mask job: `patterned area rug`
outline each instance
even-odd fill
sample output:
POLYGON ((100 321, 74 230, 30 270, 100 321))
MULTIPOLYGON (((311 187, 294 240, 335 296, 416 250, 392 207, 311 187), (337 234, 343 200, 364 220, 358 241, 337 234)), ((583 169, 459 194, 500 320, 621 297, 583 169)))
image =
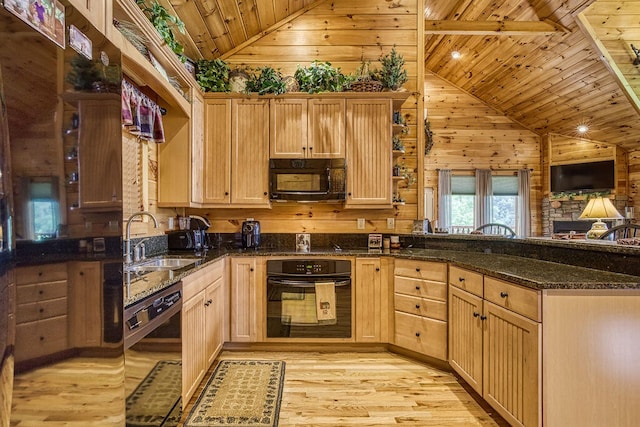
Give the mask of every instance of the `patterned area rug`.
POLYGON ((285 362, 278 361, 232 360, 224 360, 219 363, 189 415, 184 425, 186 427, 237 427, 258 426, 277 427, 284 379, 285 362))
POLYGON ((126 400, 126 427, 177 426, 181 416, 181 388, 182 384, 181 369, 181 361, 159 361, 131 395, 126 400))

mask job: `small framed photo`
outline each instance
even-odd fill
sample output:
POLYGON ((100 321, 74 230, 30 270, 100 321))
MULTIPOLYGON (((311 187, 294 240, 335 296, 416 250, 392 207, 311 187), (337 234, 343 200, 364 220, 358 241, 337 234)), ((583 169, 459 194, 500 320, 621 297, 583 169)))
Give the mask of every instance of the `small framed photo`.
POLYGON ((368 248, 371 249, 381 249, 382 247, 382 234, 369 234, 368 239, 368 248))
POLYGON ((73 25, 70 25, 69 30, 69 46, 85 57, 90 60, 92 59, 92 43, 90 39, 73 25))
POLYGON ((296 234, 296 252, 310 252, 310 234, 306 233, 300 233, 296 234))

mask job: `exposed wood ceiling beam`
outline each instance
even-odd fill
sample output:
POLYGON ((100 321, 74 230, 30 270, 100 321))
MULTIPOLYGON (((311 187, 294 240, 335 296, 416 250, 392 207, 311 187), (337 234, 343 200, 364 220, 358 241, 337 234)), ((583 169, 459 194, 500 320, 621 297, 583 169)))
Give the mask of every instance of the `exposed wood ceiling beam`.
POLYGON ((467 35, 547 35, 562 32, 568 32, 568 30, 560 25, 549 21, 469 21, 447 20, 425 20, 425 34, 467 35))

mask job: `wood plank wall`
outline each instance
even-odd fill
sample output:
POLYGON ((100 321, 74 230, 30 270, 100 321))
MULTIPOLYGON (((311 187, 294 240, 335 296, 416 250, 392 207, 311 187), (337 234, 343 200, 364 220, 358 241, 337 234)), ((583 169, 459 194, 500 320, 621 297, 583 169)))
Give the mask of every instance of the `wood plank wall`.
MULTIPOLYGON (((425 159, 424 188, 432 188, 437 196, 437 177, 439 169, 451 169, 454 174, 471 174, 477 169, 490 169, 497 175, 514 174, 519 169, 532 169, 531 181, 532 235, 540 234, 541 216, 540 210, 542 193, 540 146, 540 137, 487 106, 474 97, 431 73, 425 71, 425 107, 433 136, 433 147, 425 159)), ((435 203, 437 213, 437 199, 435 203)))
MULTIPOLYGON (((298 65, 307 66, 314 60, 328 61, 346 73, 351 73, 359 66, 362 59, 372 60, 372 67, 380 66, 377 61, 380 56, 390 52, 395 43, 397 51, 403 55, 410 80, 403 86, 414 93, 417 87, 417 38, 418 19, 422 19, 422 13, 418 11, 419 0, 406 0, 400 6, 385 0, 337 0, 325 2, 288 22, 282 27, 245 46, 234 51, 224 59, 232 65, 258 67, 269 65, 282 71, 284 75, 293 75, 298 65)), ((407 201, 406 205, 392 209, 374 210, 344 210, 341 204, 299 204, 275 205, 271 210, 257 209, 207 209, 189 211, 211 218, 213 224, 212 230, 224 232, 239 232, 243 219, 251 217, 261 221, 262 232, 363 232, 406 233, 411 231, 413 222, 417 217, 417 198, 416 183, 407 189, 400 183, 401 196, 407 201), (356 218, 366 218, 366 230, 356 230, 356 218), (395 218, 396 230, 388 230, 386 220, 390 217, 395 218)), ((402 158, 407 167, 415 169, 417 164, 416 141, 416 96, 411 96, 403 106, 402 113, 409 125, 409 133, 403 137, 407 153, 402 158)))

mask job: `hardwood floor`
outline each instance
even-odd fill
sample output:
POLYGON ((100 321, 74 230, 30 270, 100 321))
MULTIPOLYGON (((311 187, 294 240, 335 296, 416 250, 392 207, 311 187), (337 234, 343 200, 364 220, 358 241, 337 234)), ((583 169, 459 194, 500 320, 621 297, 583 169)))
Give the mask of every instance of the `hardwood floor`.
MULTIPOLYGON (((414 426, 509 426, 506 422, 496 414, 485 404, 481 405, 457 380, 454 375, 392 353, 384 352, 365 353, 351 352, 331 353, 305 352, 223 351, 218 359, 251 359, 282 360, 286 361, 285 380, 278 427, 349 426, 389 426, 393 425, 414 426)), ((215 369, 216 362, 210 369, 199 388, 183 412, 183 421, 191 410, 206 381, 215 369)))

